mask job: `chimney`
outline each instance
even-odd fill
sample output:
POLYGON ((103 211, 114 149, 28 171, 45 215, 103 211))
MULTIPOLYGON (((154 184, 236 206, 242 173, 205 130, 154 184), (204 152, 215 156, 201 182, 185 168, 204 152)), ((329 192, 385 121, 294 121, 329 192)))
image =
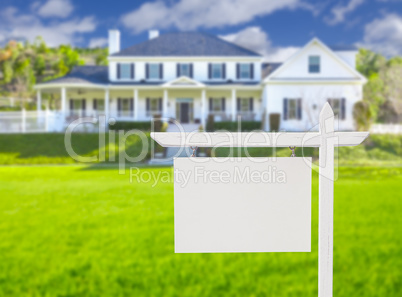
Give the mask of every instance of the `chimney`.
POLYGON ((120 31, 118 30, 109 30, 109 55, 111 55, 120 51, 120 31))
POLYGON ((157 30, 149 30, 149 40, 159 37, 159 31, 157 30))

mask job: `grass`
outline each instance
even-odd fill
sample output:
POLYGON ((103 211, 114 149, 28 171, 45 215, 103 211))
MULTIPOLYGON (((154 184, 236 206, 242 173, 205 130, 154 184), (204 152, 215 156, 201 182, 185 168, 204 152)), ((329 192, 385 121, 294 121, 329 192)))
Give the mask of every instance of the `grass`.
MULTIPOLYGON (((0 165, 25 164, 70 164, 82 162, 82 157, 77 160, 73 159, 67 152, 65 144, 65 137, 63 133, 45 133, 41 134, 0 134, 0 165)), ((135 135, 128 136, 122 147, 119 143, 118 132, 116 132, 114 139, 107 134, 85 133, 72 133, 71 146, 76 154, 83 157, 96 156, 98 160, 94 163, 99 163, 103 155, 107 163, 113 163, 118 162, 120 152, 124 150, 128 156, 135 157, 139 156, 142 148, 142 144, 139 137, 135 135), (99 145, 100 138, 104 138, 105 145, 99 145)), ((151 142, 149 137, 149 133, 145 133, 149 146, 151 142)), ((145 159, 149 159, 150 153, 149 149, 145 159)))
MULTIPOLYGON (((173 183, 161 183, 152 188, 153 180, 148 183, 130 183, 129 174, 119 175, 117 169, 76 166, 40 166, 34 167, 0 167, 0 174, 0 296, 247 296, 317 296, 317 216, 317 175, 313 179, 312 216, 312 253, 174 254, 173 213, 173 183)), ((334 279, 334 296, 377 296, 396 297, 402 296, 402 204, 401 200, 402 168, 373 168, 339 168, 339 179, 335 184, 334 279)), ((141 168, 142 172, 151 173, 167 172, 172 175, 172 168, 141 168)))
MULTIPOLYGON (((45 134, 0 134, 0 165, 29 164, 69 164, 78 163, 83 159, 75 160, 70 157, 66 150, 64 142, 64 134, 50 133, 45 134)), ((402 135, 372 135, 362 145, 354 147, 342 147, 338 149, 340 165, 377 166, 402 166, 402 135)), ((142 143, 139 137, 134 135, 128 137, 124 146, 119 144, 117 131, 114 139, 107 134, 100 134, 105 137, 105 145, 99 145, 99 135, 88 133, 76 133, 72 134, 72 148, 79 155, 85 157, 94 156, 98 157, 96 163, 118 163, 120 153, 125 151, 128 156, 135 157, 140 155, 142 147, 142 143), (98 160, 104 154, 105 156, 104 160, 98 160)), ((271 156, 275 155, 279 157, 289 156, 290 152, 288 148, 277 148, 275 151, 271 148, 249 148, 250 155, 255 157, 262 156, 271 156)), ((306 148, 302 151, 301 147, 296 149, 297 156, 306 155, 316 157, 318 156, 318 149, 306 148)), ((220 148, 213 152, 217 156, 228 156, 230 149, 226 148, 220 148)), ((237 148, 233 150, 233 156, 245 155, 244 150, 240 151, 237 148)), ((151 146, 148 148, 144 161, 150 160, 151 152, 151 146)), ((148 144, 156 144, 149 137, 149 133, 146 134, 148 144)))

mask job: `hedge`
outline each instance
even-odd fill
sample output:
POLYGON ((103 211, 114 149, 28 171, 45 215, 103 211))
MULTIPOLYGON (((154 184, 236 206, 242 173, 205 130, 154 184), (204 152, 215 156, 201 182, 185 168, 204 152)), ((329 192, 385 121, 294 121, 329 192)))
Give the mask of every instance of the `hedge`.
POLYGON ((136 122, 128 121, 117 121, 114 125, 109 124, 109 129, 112 130, 123 130, 127 131, 128 130, 137 129, 143 131, 151 131, 151 121, 136 122))
MULTIPOLYGON (((214 122, 213 126, 213 130, 215 131, 222 130, 232 131, 233 132, 238 131, 238 128, 239 122, 233 122, 229 121, 231 122, 214 122)), ((261 122, 259 121, 243 121, 240 123, 240 127, 241 131, 246 132, 256 130, 261 130, 261 122)))

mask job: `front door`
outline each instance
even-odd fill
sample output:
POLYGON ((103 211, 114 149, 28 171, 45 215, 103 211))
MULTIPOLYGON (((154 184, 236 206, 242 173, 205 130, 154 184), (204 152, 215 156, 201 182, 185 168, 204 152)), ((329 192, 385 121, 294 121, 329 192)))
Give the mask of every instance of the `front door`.
POLYGON ((177 98, 176 101, 176 118, 180 123, 184 123, 184 124, 193 122, 193 99, 191 98, 177 98))
POLYGON ((190 114, 189 116, 190 108, 190 103, 186 102, 182 102, 181 104, 180 102, 180 122, 183 123, 189 123, 190 121, 190 114))

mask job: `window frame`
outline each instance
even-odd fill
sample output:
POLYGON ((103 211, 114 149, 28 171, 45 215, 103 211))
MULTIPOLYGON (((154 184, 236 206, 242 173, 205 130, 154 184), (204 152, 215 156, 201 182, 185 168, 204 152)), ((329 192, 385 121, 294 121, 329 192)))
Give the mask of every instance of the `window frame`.
MULTIPOLYGON (((159 102, 160 98, 156 98, 157 97, 153 98, 149 98, 149 112, 151 113, 155 113, 162 112, 162 109, 160 109, 160 105, 159 102), (153 107, 153 101, 155 105, 155 101, 156 103, 156 109, 151 108, 153 107)), ((162 107, 163 109, 163 106, 162 107)))
POLYGON ((120 64, 119 66, 120 72, 119 79, 122 80, 132 80, 131 71, 132 71, 131 66, 132 68, 132 63, 118 63, 120 64), (122 70, 127 67, 127 69, 125 69, 127 72, 128 76, 126 77, 123 76, 124 71, 122 70))
POLYGON ((190 64, 191 63, 180 63, 179 66, 179 76, 184 76, 191 77, 190 64), (182 68, 183 66, 187 66, 187 74, 183 74, 183 70, 182 68))
POLYGON ((93 109, 98 112, 101 111, 105 111, 105 101, 104 99, 100 99, 96 98, 94 99, 96 102, 96 109, 93 109), (99 108, 100 104, 102 107, 102 109, 99 108))
POLYGON ((300 98, 287 98, 287 120, 298 120, 298 117, 297 113, 298 109, 298 99, 300 98), (294 110, 293 109, 294 115, 291 116, 291 103, 292 103, 294 110))
POLYGON ((313 74, 322 72, 321 71, 321 59, 319 55, 312 55, 308 56, 308 73, 313 74), (316 59, 317 59, 316 63, 313 61, 311 60, 316 59), (317 68, 314 68, 315 67, 317 68))
POLYGON ((212 100, 212 108, 210 112, 213 113, 223 113, 224 111, 222 102, 222 98, 211 98, 212 100), (215 106, 219 106, 219 109, 215 109, 215 106))
POLYGON ((211 79, 214 80, 220 80, 224 79, 223 76, 223 63, 211 63, 211 79), (216 67, 219 66, 220 72, 220 77, 214 77, 214 67, 216 67))
POLYGON ((238 98, 240 101, 240 110, 239 108, 238 113, 242 113, 244 114, 246 113, 250 113, 254 111, 250 109, 250 98, 240 98, 242 97, 238 98), (245 107, 246 105, 247 109, 243 109, 243 107, 245 107))
POLYGON ((161 68, 160 63, 150 63, 146 64, 148 65, 148 79, 151 80, 160 80, 161 75, 160 70, 161 72, 160 66, 161 68), (152 67, 156 67, 157 69, 157 75, 156 77, 152 77, 151 74, 152 73, 151 69, 152 67))
POLYGON ((249 63, 239 63, 239 79, 242 80, 250 80, 251 78, 251 64, 249 63), (242 71, 243 73, 242 67, 247 67, 248 75, 248 77, 242 77, 242 71))

